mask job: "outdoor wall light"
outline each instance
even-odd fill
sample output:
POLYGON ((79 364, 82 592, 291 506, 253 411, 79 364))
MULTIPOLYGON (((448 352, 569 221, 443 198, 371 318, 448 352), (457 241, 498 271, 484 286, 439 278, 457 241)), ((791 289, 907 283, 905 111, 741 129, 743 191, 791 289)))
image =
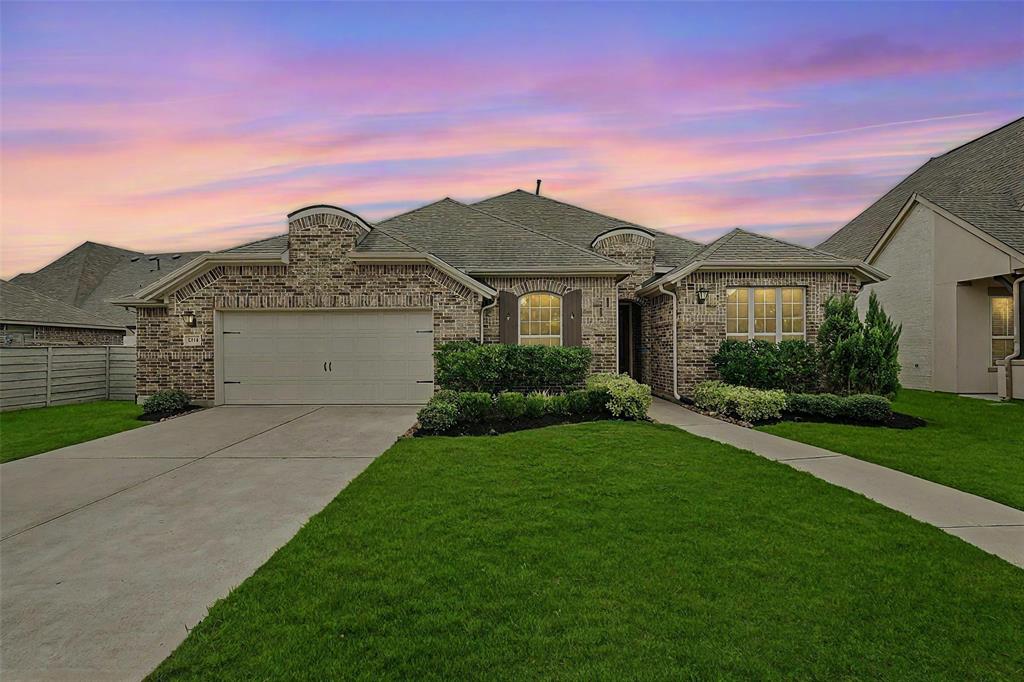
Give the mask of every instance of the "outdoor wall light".
POLYGON ((182 315, 184 323, 187 327, 193 328, 197 326, 197 322, 195 314, 191 312, 187 312, 182 315))
POLYGON ((708 296, 709 292, 707 288, 702 287, 696 291, 696 299, 698 304, 703 305, 706 303, 708 296))

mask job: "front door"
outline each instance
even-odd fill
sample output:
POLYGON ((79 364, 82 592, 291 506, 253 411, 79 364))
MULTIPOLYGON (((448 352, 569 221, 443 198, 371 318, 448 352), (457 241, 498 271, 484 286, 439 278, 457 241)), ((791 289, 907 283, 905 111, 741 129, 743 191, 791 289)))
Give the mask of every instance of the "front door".
POLYGON ((618 337, 619 346, 618 350, 619 356, 619 372, 627 374, 635 380, 640 381, 641 370, 640 365, 640 333, 641 327, 640 320, 641 308, 637 303, 630 301, 620 301, 619 306, 619 333, 618 337))

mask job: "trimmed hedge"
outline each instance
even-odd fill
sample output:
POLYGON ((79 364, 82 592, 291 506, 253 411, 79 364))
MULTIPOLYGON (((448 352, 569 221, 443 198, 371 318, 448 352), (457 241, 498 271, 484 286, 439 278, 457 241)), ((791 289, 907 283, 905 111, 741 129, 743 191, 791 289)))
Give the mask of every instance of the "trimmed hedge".
POLYGON ((190 404, 190 396, 183 391, 176 389, 168 389, 159 391, 146 399, 143 403, 142 407, 144 415, 172 415, 186 410, 190 404))
POLYGON ((444 344, 435 351, 435 382, 443 389, 462 391, 497 393, 514 390, 528 391, 533 389, 562 390, 582 387, 589 371, 592 357, 591 349, 583 347, 542 346, 526 346, 511 344, 479 344, 468 341, 458 341, 444 344))
POLYGON ((871 394, 856 394, 848 396, 838 396, 831 394, 794 394, 787 397, 786 412, 792 415, 830 420, 847 421, 876 424, 887 422, 892 416, 891 403, 885 397, 871 394))
POLYGON ((528 394, 506 391, 495 396, 487 392, 461 392, 450 390, 439 390, 418 413, 421 430, 425 433, 442 434, 483 427, 502 427, 549 418, 563 420, 609 417, 628 419, 645 419, 651 400, 649 387, 636 382, 625 375, 594 375, 588 382, 588 387, 562 394, 550 395, 535 391, 528 394))
POLYGON ((783 411, 786 407, 786 396, 784 392, 776 389, 766 390, 727 384, 719 381, 707 381, 697 386, 694 392, 694 403, 699 407, 708 411, 738 418, 750 422, 764 421, 781 418, 783 411))
POLYGON ((711 359, 724 383, 760 389, 781 389, 786 391, 803 393, 816 391, 821 382, 818 355, 814 345, 802 340, 789 340, 776 343, 758 340, 748 341, 725 340, 711 359))

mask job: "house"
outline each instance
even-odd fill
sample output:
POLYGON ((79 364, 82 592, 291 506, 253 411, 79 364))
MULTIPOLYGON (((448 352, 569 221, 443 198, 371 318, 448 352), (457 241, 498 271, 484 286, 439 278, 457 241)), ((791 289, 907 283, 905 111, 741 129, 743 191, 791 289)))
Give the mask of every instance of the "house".
POLYGON ((588 346, 593 352, 593 372, 628 372, 668 398, 683 394, 714 373, 710 358, 724 339, 815 338, 825 299, 884 279, 883 273, 860 262, 736 229, 707 246, 518 189, 471 205, 444 199, 372 225, 351 211, 331 205, 310 206, 289 214, 287 234, 200 257, 116 303, 138 310, 138 394, 143 397, 165 388, 181 388, 205 403, 422 403, 434 392, 432 349, 445 341, 468 339, 507 343, 588 346))
POLYGON ((894 320, 904 325, 900 346, 901 382, 909 388, 960 393, 997 393, 1024 398, 1024 363, 1021 359, 1020 339, 1024 300, 1020 290, 1024 266, 1024 117, 928 161, 817 248, 848 258, 859 259, 889 274, 888 280, 868 285, 863 292, 874 291, 894 320))
POLYGON ((6 346, 122 345, 125 329, 120 324, 46 296, 36 291, 0 279, 0 343, 6 346))
POLYGON ((87 241, 36 272, 19 274, 12 279, 13 283, 36 291, 50 298, 119 324, 126 332, 125 339, 127 345, 132 345, 135 337, 135 311, 110 304, 109 299, 136 291, 198 257, 202 252, 150 254, 87 241))

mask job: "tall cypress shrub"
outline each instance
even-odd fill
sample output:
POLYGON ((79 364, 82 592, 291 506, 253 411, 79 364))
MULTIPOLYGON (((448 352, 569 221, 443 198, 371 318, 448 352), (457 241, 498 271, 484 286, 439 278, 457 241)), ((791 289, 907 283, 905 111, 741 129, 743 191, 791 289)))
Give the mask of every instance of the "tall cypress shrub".
POLYGON ((870 295, 864 322, 862 355, 859 373, 860 392, 890 396, 894 396, 900 388, 899 375, 898 347, 903 325, 896 326, 885 312, 874 291, 870 295))
POLYGON ((839 394, 850 394, 858 380, 858 366, 863 344, 863 327, 856 310, 854 297, 848 294, 831 298, 826 302, 823 322, 818 332, 817 343, 822 371, 822 377, 827 390, 839 394))

